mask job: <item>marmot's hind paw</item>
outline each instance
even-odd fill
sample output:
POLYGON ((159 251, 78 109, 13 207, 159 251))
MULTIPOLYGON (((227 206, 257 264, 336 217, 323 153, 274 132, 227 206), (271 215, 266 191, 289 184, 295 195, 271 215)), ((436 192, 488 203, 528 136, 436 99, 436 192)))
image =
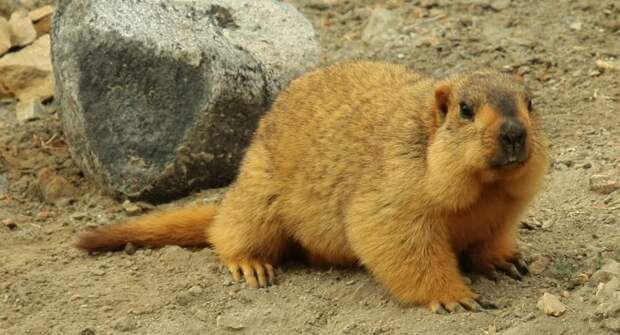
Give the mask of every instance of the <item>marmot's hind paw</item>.
POLYGON ((237 262, 227 262, 226 264, 235 282, 241 282, 241 274, 242 274, 248 286, 252 288, 263 288, 275 283, 275 268, 270 264, 265 262, 254 260, 244 260, 237 262))

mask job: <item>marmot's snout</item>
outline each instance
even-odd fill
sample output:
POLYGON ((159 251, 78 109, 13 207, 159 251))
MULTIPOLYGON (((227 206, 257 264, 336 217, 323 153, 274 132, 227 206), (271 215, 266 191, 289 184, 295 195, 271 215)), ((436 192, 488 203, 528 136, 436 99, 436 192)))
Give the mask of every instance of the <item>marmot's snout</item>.
POLYGON ((508 167, 524 163, 528 159, 527 140, 527 130, 521 121, 516 118, 508 118, 502 122, 498 134, 498 152, 492 160, 491 165, 496 168, 508 167))

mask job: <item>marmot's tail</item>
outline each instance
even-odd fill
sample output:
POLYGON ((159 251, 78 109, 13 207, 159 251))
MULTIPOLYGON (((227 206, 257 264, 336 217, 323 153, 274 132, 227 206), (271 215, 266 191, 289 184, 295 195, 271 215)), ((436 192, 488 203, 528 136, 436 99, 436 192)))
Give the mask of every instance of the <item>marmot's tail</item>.
POLYGON ((79 236, 73 246, 86 251, 107 251, 123 249, 127 243, 131 243, 137 246, 161 247, 167 245, 175 245, 187 247, 192 246, 203 246, 207 244, 205 229, 212 221, 217 212, 217 207, 213 205, 192 205, 187 207, 158 211, 135 218, 126 222, 104 226, 84 233, 79 236))

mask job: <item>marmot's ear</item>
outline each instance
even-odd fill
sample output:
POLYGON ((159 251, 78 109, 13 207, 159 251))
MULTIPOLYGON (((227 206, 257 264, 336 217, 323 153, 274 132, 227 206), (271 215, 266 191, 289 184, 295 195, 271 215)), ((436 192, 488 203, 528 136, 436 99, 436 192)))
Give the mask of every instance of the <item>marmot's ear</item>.
POLYGON ((435 106, 441 120, 443 121, 448 111, 449 105, 450 87, 445 84, 441 84, 435 91, 435 106))

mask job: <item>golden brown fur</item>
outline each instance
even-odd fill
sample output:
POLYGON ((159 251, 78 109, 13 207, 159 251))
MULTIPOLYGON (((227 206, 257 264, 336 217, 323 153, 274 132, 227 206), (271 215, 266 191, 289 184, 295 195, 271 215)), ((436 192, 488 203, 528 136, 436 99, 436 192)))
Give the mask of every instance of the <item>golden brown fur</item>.
POLYGON ((440 80, 424 77, 397 65, 360 62, 332 66, 309 73, 292 82, 263 118, 241 166, 239 175, 215 213, 204 209, 183 210, 143 217, 124 225, 115 225, 89 233, 77 244, 80 248, 90 250, 119 246, 126 242, 142 245, 183 244, 183 233, 191 242, 208 241, 238 280, 242 274, 251 287, 264 286, 273 278, 273 265, 277 265, 292 243, 300 245, 313 263, 336 265, 364 265, 400 302, 425 305, 434 310, 454 310, 460 305, 477 310, 477 295, 465 284, 459 271, 459 257, 474 270, 491 276, 497 268, 517 277, 523 264, 517 251, 516 237, 519 218, 540 188, 547 166, 546 141, 534 114, 528 112, 528 92, 518 79, 510 75, 491 72, 475 72, 440 80), (524 163, 504 168, 492 168, 489 163, 498 153, 497 135, 505 116, 496 106, 514 107, 517 112, 513 117, 523 123, 527 131, 526 150, 528 158, 524 163), (467 120, 459 115, 459 101, 467 101, 475 107, 475 119, 467 120), (193 228, 206 226, 206 239, 193 228), (182 232, 190 226, 192 234, 182 232), (173 227, 184 222, 186 227, 173 227), (118 229, 124 234, 111 234, 118 229))

